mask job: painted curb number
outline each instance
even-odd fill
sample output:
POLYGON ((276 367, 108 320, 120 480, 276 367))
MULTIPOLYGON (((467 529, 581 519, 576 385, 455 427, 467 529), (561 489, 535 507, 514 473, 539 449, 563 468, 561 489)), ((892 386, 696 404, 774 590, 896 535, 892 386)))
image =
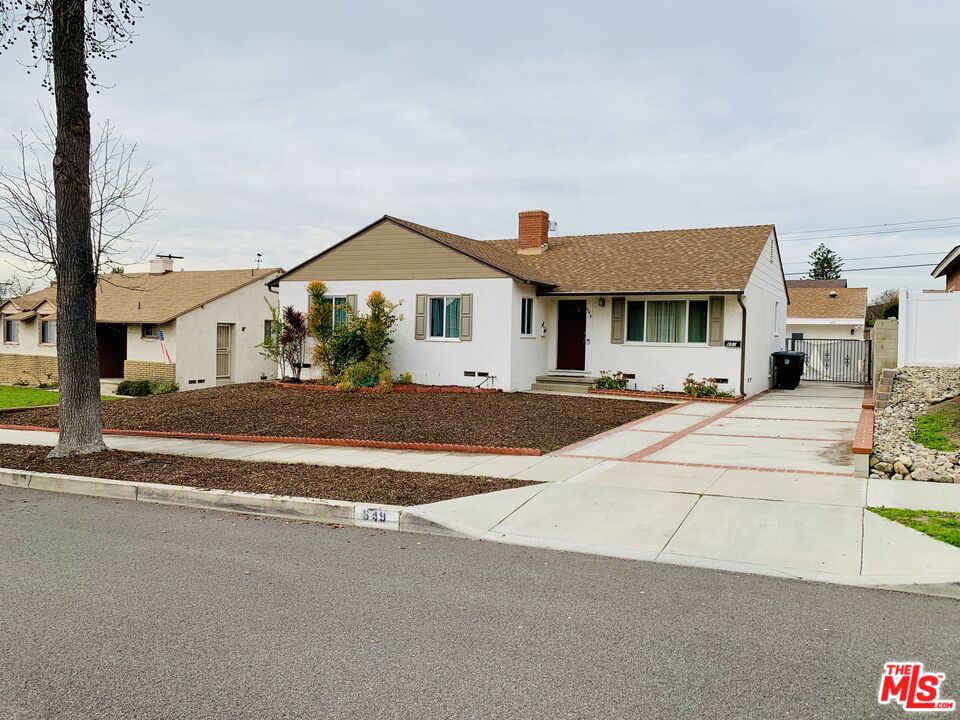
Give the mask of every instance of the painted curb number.
POLYGON ((353 518, 356 525, 394 529, 399 529, 400 516, 400 512, 396 510, 390 510, 378 507, 362 506, 355 506, 353 512, 353 518))

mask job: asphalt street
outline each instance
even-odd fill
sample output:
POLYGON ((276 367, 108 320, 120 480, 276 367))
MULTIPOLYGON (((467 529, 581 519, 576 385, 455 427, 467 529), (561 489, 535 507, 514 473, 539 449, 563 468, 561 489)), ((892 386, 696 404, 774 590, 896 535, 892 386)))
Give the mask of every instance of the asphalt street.
POLYGON ((661 565, 430 536, 334 527, 0 487, 0 718, 152 719, 253 718, 839 718, 907 717, 897 706, 879 707, 876 696, 884 661, 916 659, 947 675, 942 697, 960 699, 960 601, 661 565))

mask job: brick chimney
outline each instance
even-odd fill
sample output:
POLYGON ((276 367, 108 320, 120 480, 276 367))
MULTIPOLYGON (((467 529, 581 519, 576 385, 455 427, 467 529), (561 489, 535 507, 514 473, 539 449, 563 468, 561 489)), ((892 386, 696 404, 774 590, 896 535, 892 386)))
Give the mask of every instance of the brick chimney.
POLYGON ((540 254, 546 250, 548 245, 549 216, 547 212, 542 210, 532 210, 519 212, 519 226, 517 250, 518 254, 540 254))

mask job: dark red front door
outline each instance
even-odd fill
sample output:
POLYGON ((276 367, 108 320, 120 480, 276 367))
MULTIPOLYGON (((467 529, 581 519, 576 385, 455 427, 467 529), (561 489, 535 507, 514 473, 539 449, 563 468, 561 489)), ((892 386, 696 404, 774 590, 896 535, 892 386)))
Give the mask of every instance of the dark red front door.
POLYGON ((97 323, 96 327, 98 351, 99 373, 100 378, 122 378, 124 374, 124 362, 126 358, 126 326, 122 324, 111 324, 97 323))
POLYGON ((570 370, 585 370, 586 304, 586 300, 559 300, 558 308, 557 369, 570 370))

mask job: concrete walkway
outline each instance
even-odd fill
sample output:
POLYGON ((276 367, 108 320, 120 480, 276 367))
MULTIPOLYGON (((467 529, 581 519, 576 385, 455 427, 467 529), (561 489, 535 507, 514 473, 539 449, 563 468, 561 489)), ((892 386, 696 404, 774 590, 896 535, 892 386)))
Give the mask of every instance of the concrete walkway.
POLYGON ((411 511, 425 521, 474 538, 670 563, 860 585, 896 585, 960 581, 960 550, 884 519, 864 509, 868 506, 960 510, 960 486, 854 478, 851 445, 863 398, 863 388, 807 383, 794 391, 772 391, 739 406, 690 403, 563 450, 554 458, 590 458, 601 462, 563 481, 421 506, 411 511))
MULTIPOLYGON (((866 511, 868 506, 960 511, 960 485, 854 478, 851 444, 863 397, 863 388, 809 383, 792 392, 772 391, 740 405, 688 402, 542 457, 403 451, 315 446, 107 436, 107 445, 116 449, 217 458, 396 469, 534 480, 543 484, 420 506, 409 511, 431 529, 495 541, 655 561, 854 584, 879 585, 960 581, 960 551, 866 511)), ((1 443, 53 445, 57 434, 48 432, 1 430, 1 443)))

